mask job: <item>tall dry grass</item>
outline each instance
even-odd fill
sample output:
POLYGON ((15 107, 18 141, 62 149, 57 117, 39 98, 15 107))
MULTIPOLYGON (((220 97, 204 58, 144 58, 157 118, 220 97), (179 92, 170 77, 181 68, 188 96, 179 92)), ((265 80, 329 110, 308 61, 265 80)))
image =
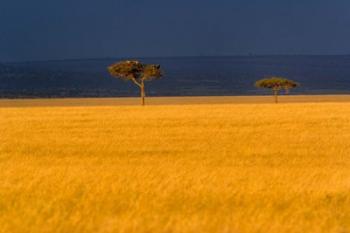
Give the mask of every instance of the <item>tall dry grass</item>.
POLYGON ((350 231, 350 103, 320 103, 316 104, 289 104, 271 105, 267 104, 162 106, 132 107, 66 107, 0 108, 0 233, 27 232, 72 232, 179 233, 267 233, 310 232, 345 233, 350 231))

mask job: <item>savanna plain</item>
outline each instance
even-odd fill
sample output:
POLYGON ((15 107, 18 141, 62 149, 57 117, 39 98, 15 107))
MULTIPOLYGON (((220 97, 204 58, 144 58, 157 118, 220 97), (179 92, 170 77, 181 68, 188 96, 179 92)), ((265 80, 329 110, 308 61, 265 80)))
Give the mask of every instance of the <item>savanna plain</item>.
POLYGON ((93 106, 67 106, 63 104, 50 107, 50 99, 44 104, 23 107, 15 104, 0 107, 0 233, 42 232, 65 233, 101 232, 132 233, 301 233, 343 233, 350 232, 350 102, 337 102, 336 98, 329 102, 292 102, 276 104, 252 102, 236 103, 196 104, 161 104, 142 106, 100 104, 93 106))

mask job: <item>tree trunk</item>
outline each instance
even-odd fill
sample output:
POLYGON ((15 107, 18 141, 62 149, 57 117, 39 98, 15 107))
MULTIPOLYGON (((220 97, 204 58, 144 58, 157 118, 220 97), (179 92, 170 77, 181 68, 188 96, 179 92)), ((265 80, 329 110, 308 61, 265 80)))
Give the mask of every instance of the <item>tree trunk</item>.
POLYGON ((274 92, 274 97, 275 103, 278 103, 278 91, 276 90, 272 91, 274 92))
POLYGON ((141 103, 143 107, 145 104, 145 95, 146 97, 145 92, 145 86, 143 81, 141 84, 140 90, 141 88, 140 92, 141 90, 141 103))

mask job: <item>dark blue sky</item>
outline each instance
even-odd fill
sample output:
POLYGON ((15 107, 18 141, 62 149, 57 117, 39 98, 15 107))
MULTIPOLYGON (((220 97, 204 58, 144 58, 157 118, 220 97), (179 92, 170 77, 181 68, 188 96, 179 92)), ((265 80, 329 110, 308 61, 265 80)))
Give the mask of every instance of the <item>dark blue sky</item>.
POLYGON ((350 0, 344 0, 59 0, 55 1, 45 0, 1 0, 0 7, 0 61, 38 60, 103 57, 138 56, 232 55, 259 54, 350 54, 350 0))

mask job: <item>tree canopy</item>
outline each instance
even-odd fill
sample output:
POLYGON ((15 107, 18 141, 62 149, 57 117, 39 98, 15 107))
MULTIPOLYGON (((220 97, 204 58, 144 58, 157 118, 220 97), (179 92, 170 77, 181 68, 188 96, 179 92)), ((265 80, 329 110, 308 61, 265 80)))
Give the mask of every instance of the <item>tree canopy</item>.
POLYGON ((161 68, 160 70, 160 65, 149 64, 145 64, 141 63, 138 61, 125 61, 117 63, 116 63, 108 67, 109 72, 112 76, 125 80, 130 80, 137 83, 137 84, 141 84, 144 81, 149 81, 151 80, 160 78, 162 75, 161 68))
POLYGON ((271 78, 267 78, 256 81, 255 86, 259 88, 264 88, 271 89, 273 92, 275 97, 275 101, 277 104, 278 100, 277 97, 281 89, 282 90, 283 89, 287 92, 285 93, 289 93, 289 90, 293 88, 298 87, 300 84, 292 80, 287 79, 283 77, 269 77, 271 78))
POLYGON ((259 80, 255 83, 255 86, 259 88, 266 88, 275 90, 288 89, 294 88, 300 85, 296 82, 282 77, 270 77, 272 78, 267 78, 259 80))

